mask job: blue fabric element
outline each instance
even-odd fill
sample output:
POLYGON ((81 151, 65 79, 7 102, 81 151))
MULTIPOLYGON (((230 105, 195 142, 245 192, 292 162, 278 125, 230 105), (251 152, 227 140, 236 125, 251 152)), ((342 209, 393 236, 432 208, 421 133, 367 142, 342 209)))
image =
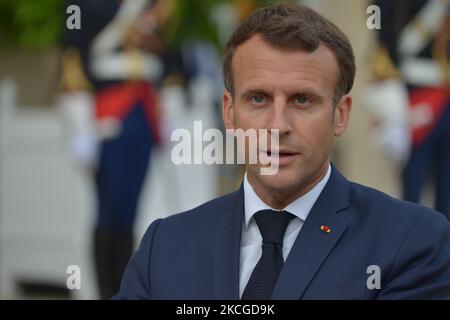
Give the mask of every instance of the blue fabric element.
POLYGON ((115 138, 104 141, 101 146, 98 169, 96 175, 96 182, 98 205, 98 212, 97 229, 128 230, 132 228, 136 215, 140 192, 144 182, 150 157, 150 153, 152 146, 152 138, 150 128, 142 103, 137 103, 127 116, 123 120, 120 134, 115 138))
POLYGON ((429 176, 434 177, 435 195, 435 209, 450 218, 450 103, 449 103, 432 133, 428 136, 422 144, 413 149, 407 164, 404 169, 402 178, 403 184, 403 200, 419 203, 423 188, 429 176))
MULTIPOLYGON (((333 165, 330 178, 305 221, 277 279, 270 299, 450 299, 450 225, 443 215, 423 206, 394 199, 381 192, 346 180, 333 165), (380 288, 369 287, 371 277, 378 275, 372 271, 371 266, 379 267, 380 288), (323 232, 320 227, 326 223, 332 232, 323 232)), ((191 210, 154 221, 149 227, 142 240, 139 248, 128 264, 122 280, 121 289, 114 299, 174 299, 185 300, 218 299, 222 300, 239 299, 239 275, 241 235, 244 216, 244 194, 242 186, 240 190, 215 199, 191 210)))

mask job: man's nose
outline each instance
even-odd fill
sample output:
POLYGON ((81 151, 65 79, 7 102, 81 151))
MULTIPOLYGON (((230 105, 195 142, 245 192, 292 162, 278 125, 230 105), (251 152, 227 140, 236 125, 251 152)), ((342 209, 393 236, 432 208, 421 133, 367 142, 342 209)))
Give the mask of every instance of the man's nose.
POLYGON ((274 102, 272 111, 271 115, 271 119, 269 119, 268 130, 278 129, 280 135, 289 133, 292 129, 290 122, 288 111, 288 103, 282 100, 279 100, 274 102))

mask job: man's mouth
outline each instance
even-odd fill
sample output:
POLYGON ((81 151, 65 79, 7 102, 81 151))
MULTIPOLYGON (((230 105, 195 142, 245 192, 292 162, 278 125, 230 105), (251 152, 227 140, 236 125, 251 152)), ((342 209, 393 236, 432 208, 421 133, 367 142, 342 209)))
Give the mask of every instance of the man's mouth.
POLYGON ((268 150, 261 152, 264 156, 265 160, 265 162, 276 162, 281 166, 285 166, 289 164, 295 160, 300 153, 291 149, 278 149, 276 150, 268 150))
POLYGON ((274 156, 284 157, 296 155, 298 154, 298 152, 291 150, 283 149, 279 149, 281 150, 267 150, 266 152, 269 157, 274 156))

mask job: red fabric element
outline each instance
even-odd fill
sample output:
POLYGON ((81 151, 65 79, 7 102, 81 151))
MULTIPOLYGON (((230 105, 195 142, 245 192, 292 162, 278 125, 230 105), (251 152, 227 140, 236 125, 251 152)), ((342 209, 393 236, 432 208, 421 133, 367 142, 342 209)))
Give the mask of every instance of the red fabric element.
POLYGON ((150 125, 152 135, 155 143, 160 144, 162 140, 160 131, 161 121, 161 116, 158 96, 156 90, 149 84, 145 82, 130 82, 128 83, 120 83, 98 91, 96 94, 96 118, 100 119, 108 117, 113 117, 118 119, 122 119, 128 114, 138 101, 142 102, 150 125))
POLYGON ((435 128, 450 98, 450 91, 448 87, 429 87, 427 88, 422 88, 414 89, 409 92, 410 106, 411 112, 414 112, 414 109, 421 105, 426 104, 428 105, 428 111, 430 111, 432 120, 428 123, 420 126, 412 126, 411 131, 413 146, 415 147, 421 144, 435 128))

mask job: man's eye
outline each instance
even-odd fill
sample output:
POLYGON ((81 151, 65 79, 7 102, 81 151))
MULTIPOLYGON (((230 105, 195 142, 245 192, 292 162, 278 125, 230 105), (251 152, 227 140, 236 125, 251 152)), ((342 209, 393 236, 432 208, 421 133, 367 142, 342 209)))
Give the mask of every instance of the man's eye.
POLYGON ((310 102, 312 100, 309 97, 305 96, 298 96, 296 99, 296 103, 301 104, 306 104, 310 102))
POLYGON ((257 95, 250 97, 250 99, 249 99, 252 103, 259 104, 263 104, 265 101, 265 97, 261 95, 257 95))

